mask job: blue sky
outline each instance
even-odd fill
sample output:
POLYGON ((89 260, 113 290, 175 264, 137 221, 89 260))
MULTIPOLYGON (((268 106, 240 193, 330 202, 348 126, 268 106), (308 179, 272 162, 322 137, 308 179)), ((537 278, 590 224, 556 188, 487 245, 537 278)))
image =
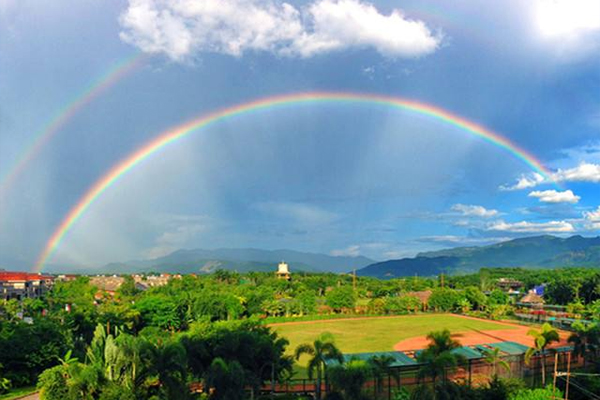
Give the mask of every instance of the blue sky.
POLYGON ((40 130, 62 107, 121 60, 139 53, 148 54, 142 66, 102 93, 65 124, 0 198, 0 265, 6 268, 31 266, 58 225, 89 187, 117 162, 171 126, 224 107, 278 94, 311 91, 351 91, 397 96, 435 105, 482 125, 508 138, 543 162, 561 189, 536 176, 527 165, 501 149, 448 125, 409 112, 364 105, 305 105, 265 111, 219 123, 163 150, 112 186, 73 227, 49 262, 90 266, 116 261, 160 256, 179 248, 251 247, 270 249, 282 248, 389 259, 450 246, 487 244, 515 237, 543 234, 596 236, 600 228, 600 11, 599 2, 554 0, 485 2, 317 0, 308 1, 248 0, 157 0, 50 2, 0 0, 0 175, 11 168, 40 130))

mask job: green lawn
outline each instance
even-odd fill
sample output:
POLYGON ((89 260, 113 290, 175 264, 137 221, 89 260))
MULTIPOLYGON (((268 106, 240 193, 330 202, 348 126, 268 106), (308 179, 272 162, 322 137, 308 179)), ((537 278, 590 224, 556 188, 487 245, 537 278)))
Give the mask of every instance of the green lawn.
POLYGON ((37 391, 36 387, 32 386, 33 387, 28 387, 12 389, 9 393, 4 394, 0 394, 0 400, 11 400, 26 395, 33 393, 37 391))
POLYGON ((291 354, 299 344, 312 341, 323 332, 330 332, 335 338, 337 347, 344 353, 353 353, 383 351, 393 351, 393 345, 402 340, 413 337, 423 336, 432 331, 447 328, 453 333, 466 332, 474 329, 479 330, 487 330, 510 329, 510 326, 497 324, 493 322, 462 318, 445 314, 425 314, 413 316, 402 316, 389 318, 321 321, 314 321, 310 323, 295 324, 293 323, 272 325, 273 329, 291 342, 287 350, 291 354))

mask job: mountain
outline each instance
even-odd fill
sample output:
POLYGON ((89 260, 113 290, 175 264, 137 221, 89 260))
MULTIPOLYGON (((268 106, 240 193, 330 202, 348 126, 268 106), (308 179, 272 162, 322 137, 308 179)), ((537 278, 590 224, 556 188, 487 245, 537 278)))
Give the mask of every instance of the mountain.
POLYGON ((375 263, 357 271, 357 275, 384 278, 389 278, 405 276, 430 276, 442 273, 450 274, 474 272, 483 267, 514 267, 537 268, 576 267, 600 267, 600 237, 586 238, 578 235, 567 238, 561 238, 549 235, 545 235, 511 240, 491 245, 475 247, 462 247, 419 253, 415 258, 406 258, 375 263))
POLYGON ((329 272, 340 273, 362 268, 375 262, 368 258, 360 256, 355 257, 337 256, 288 250, 265 250, 248 248, 244 249, 232 249, 211 250, 201 249, 181 249, 162 257, 149 260, 135 260, 122 263, 111 263, 93 272, 110 273, 149 271, 172 273, 209 273, 219 269, 223 269, 241 272, 258 271, 275 271, 279 262, 284 261, 288 263, 292 271, 319 272, 329 272))

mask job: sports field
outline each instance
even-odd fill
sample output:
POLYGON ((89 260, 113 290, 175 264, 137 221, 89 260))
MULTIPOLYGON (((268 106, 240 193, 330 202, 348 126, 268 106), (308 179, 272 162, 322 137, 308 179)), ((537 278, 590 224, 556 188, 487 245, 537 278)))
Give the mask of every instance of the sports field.
MULTIPOLYGON (((291 354, 297 346, 302 343, 311 342, 323 332, 330 332, 334 337, 338 348, 345 353, 352 353, 399 350, 398 345, 409 338, 422 341, 429 332, 446 328, 456 335, 456 339, 462 342, 461 337, 484 332, 493 336, 493 331, 520 331, 517 326, 445 314, 428 314, 424 315, 390 317, 358 318, 284 323, 271 325, 277 332, 290 341, 288 350, 291 354)), ((490 339, 486 342, 493 342, 501 340, 490 339)), ((420 342, 416 341, 415 346, 420 342)))

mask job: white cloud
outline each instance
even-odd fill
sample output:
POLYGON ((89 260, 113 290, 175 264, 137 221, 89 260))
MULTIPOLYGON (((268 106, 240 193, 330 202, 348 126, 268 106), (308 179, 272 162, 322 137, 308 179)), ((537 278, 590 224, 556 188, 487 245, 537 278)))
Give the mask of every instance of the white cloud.
POLYGON ((360 256, 360 246, 358 245, 352 245, 345 248, 332 250, 329 255, 336 256, 346 256, 355 257, 360 256))
POLYGON ((575 204, 580 200, 580 196, 575 195, 571 190, 562 191, 550 190, 543 191, 536 191, 530 192, 528 196, 531 197, 538 198, 540 202, 549 203, 568 203, 575 204))
POLYGON ((583 216, 585 221, 585 225, 587 229, 595 230, 599 230, 600 228, 600 206, 598 206, 598 207, 595 211, 585 212, 584 211, 583 216))
POLYGON ((439 34, 435 34, 421 21, 407 19, 400 10, 394 10, 388 15, 381 14, 372 4, 354 0, 317 0, 300 10, 289 4, 278 0, 129 0, 129 5, 119 18, 123 29, 120 35, 122 40, 139 48, 144 52, 164 54, 176 61, 183 61, 197 53, 210 52, 226 54, 238 57, 249 51, 264 51, 287 56, 309 57, 331 51, 355 48, 373 48, 386 57, 418 57, 432 53, 438 48, 442 39, 439 34))
POLYGON ((521 190, 523 189, 532 188, 544 182, 545 178, 541 174, 537 173, 533 173, 526 175, 521 175, 517 181, 514 185, 504 186, 504 185, 500 187, 500 190, 507 191, 521 190))
POLYGON ((576 167, 568 169, 560 169, 555 173, 551 176, 557 181, 560 182, 587 182, 600 183, 600 164, 595 164, 591 163, 583 162, 576 167))
POLYGON ((483 206, 475 205, 456 204, 451 207, 451 210, 461 213, 463 216, 487 218, 495 216, 499 214, 497 210, 484 208, 483 206))
POLYGON ((517 233, 566 233, 576 231, 571 223, 564 221, 553 221, 538 223, 523 221, 513 223, 509 223, 502 221, 498 221, 488 225, 487 230, 517 233))
POLYGON ((534 4, 534 19, 540 38, 556 53, 567 61, 571 61, 581 54, 592 54, 598 47, 598 35, 600 31, 600 2, 596 0, 537 0, 534 4))
POLYGON ((596 0, 537 0, 536 18, 537 26, 543 36, 565 39, 566 38, 574 38, 596 30, 600 30, 600 3, 596 0))
POLYGON ((500 190, 508 191, 532 188, 545 183, 576 182, 581 182, 600 183, 600 164, 598 164, 587 162, 581 162, 577 167, 563 169, 559 169, 555 172, 551 173, 548 179, 537 173, 533 173, 525 175, 521 175, 516 184, 509 186, 501 186, 500 190))

